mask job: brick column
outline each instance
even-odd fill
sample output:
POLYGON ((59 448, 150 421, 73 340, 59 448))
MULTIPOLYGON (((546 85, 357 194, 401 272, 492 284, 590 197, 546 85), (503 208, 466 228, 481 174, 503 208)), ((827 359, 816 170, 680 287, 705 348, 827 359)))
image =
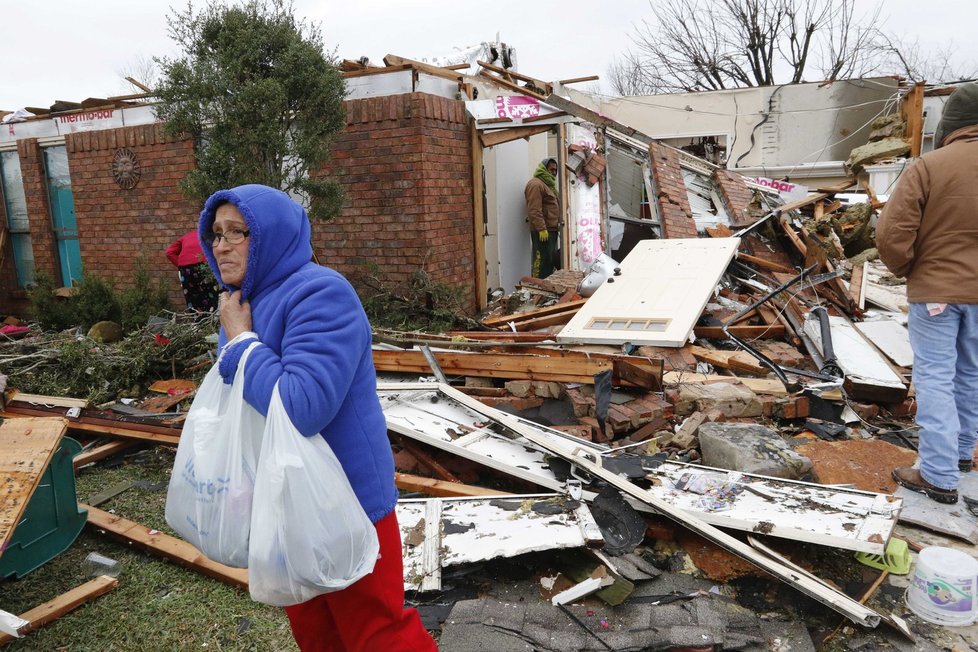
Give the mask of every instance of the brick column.
POLYGON ((725 169, 717 168, 713 174, 713 178, 718 187, 720 195, 730 218, 731 226, 741 227, 751 225, 754 220, 750 211, 750 205, 753 200, 753 194, 740 175, 725 169))
POLYGON ((36 138, 18 140, 17 146, 23 181, 36 271, 40 274, 46 274, 57 280, 60 279, 60 268, 58 260, 57 246, 51 221, 43 155, 36 138))
POLYGON ((653 141, 649 146, 649 153, 652 177, 653 189, 658 207, 662 228, 663 238, 694 238, 698 236, 688 198, 688 194, 679 164, 677 151, 653 141))
POLYGON ((332 146, 332 158, 324 171, 342 184, 345 196, 341 214, 327 223, 313 223, 314 245, 323 263, 340 271, 360 290, 366 289, 359 280, 367 273, 392 286, 410 282, 413 273, 424 270, 433 282, 461 287, 472 297, 470 309, 475 310, 474 282, 473 219, 471 165, 471 148, 463 102, 421 93, 346 100, 346 127, 332 146))

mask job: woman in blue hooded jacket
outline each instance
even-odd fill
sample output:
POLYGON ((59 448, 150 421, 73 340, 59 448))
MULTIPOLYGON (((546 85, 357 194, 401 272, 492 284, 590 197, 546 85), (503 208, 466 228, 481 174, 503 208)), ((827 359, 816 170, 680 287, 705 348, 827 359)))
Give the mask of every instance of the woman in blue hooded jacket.
POLYGON ((347 588, 285 609, 300 650, 395 651, 436 650, 415 609, 404 609, 401 543, 394 509, 398 496, 394 481, 394 464, 384 418, 377 395, 371 347, 371 328, 355 291, 340 273, 311 262, 310 223, 304 209, 283 192, 263 185, 245 185, 215 193, 207 200, 197 227, 208 262, 226 290, 219 304, 221 326, 219 371, 226 383, 232 383, 241 355, 255 338, 261 343, 251 353, 245 372, 244 399, 264 415, 277 382, 283 405, 296 428, 305 436, 323 436, 339 460, 363 508, 377 530, 381 550, 373 572, 347 588))

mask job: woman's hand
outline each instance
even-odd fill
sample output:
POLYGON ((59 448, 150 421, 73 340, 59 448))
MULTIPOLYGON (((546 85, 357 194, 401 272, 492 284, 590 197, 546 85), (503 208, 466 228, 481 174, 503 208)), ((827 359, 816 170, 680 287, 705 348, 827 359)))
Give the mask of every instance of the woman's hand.
POLYGON ((252 323, 250 303, 246 301, 241 301, 241 294, 240 289, 230 293, 224 291, 219 298, 219 312, 221 325, 224 329, 227 340, 231 340, 238 335, 252 329, 252 323))

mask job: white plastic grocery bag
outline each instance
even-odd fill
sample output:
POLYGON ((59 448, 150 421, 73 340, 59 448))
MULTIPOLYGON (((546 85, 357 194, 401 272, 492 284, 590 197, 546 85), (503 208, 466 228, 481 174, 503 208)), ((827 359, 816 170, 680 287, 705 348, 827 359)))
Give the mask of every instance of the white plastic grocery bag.
POLYGON ((252 600, 277 606, 288 606, 303 602, 321 594, 345 588, 372 571, 380 549, 375 528, 365 513, 332 449, 320 434, 305 438, 294 426, 283 407, 277 383, 269 406, 256 483, 249 552, 249 587, 252 600))
POLYGON ((169 484, 165 512, 166 521, 173 530, 211 559, 233 567, 246 568, 255 479, 265 418, 243 399, 244 371, 249 356, 257 341, 242 354, 232 385, 225 384, 215 363, 201 384, 184 423, 169 484))

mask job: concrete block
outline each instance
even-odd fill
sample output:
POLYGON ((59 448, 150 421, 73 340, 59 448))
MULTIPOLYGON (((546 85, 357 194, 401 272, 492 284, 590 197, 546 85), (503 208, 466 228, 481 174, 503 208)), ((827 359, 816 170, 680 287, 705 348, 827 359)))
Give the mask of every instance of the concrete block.
POLYGON ((700 426, 698 434, 704 465, 748 473, 791 479, 798 479, 812 468, 812 461, 792 450, 779 433, 760 425, 733 423, 708 423, 700 426))
MULTIPOLYGON (((706 412, 716 408, 728 417, 754 417, 763 415, 761 403, 753 392, 742 385, 731 383, 712 383, 710 384, 689 384, 679 387, 679 403, 683 405, 692 404, 697 411, 706 412)), ((678 404, 674 404, 677 415, 681 414, 678 404)))

